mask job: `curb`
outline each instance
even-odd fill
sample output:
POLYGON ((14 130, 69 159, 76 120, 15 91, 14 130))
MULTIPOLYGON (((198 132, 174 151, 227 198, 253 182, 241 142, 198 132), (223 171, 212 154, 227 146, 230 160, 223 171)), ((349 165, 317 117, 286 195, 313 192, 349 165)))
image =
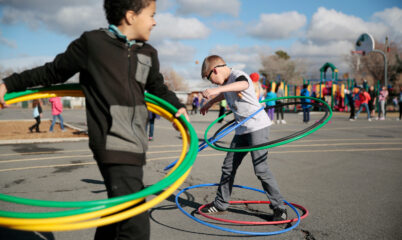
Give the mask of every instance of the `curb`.
POLYGON ((81 137, 77 138, 50 138, 26 139, 22 139, 4 140, 0 140, 0 145, 19 144, 39 143, 53 143, 68 142, 87 141, 88 139, 88 137, 81 137))

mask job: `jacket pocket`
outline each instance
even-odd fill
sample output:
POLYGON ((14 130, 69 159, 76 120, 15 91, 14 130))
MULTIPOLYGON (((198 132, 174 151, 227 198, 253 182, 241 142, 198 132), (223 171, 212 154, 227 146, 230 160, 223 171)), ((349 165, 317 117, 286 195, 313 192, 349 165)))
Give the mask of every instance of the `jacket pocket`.
POLYGON ((152 64, 151 57, 143 54, 137 54, 137 59, 138 59, 136 72, 136 76, 135 76, 137 81, 145 85, 149 74, 150 69, 152 66, 152 64))
POLYGON ((148 112, 145 105, 131 106, 122 106, 112 105, 110 108, 110 112, 112 119, 112 124, 106 138, 106 150, 123 151, 137 153, 144 153, 147 149, 147 135, 145 129, 147 121, 147 116, 148 112))

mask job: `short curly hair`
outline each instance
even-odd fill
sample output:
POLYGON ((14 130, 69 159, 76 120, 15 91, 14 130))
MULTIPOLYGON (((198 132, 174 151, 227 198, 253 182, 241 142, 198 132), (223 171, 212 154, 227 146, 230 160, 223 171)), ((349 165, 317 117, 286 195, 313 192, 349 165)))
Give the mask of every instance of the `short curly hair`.
POLYGON ((149 6, 151 2, 156 2, 156 0, 105 0, 104 3, 104 8, 106 16, 106 18, 109 24, 118 25, 120 24, 122 19, 124 18, 127 11, 131 10, 138 14, 145 8, 149 6))

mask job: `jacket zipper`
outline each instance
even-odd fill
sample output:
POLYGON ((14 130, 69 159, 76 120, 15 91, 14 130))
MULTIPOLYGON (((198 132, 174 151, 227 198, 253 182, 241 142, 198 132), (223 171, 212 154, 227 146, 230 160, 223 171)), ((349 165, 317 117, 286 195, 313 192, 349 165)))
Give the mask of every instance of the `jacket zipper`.
MULTIPOLYGON (((131 56, 132 58, 131 52, 132 46, 127 45, 128 53, 128 75, 129 91, 132 96, 133 102, 133 113, 131 121, 131 127, 133 126, 135 116, 135 105, 136 107, 135 95, 136 94, 132 93, 133 87, 132 85, 130 75, 131 77, 131 56)), ((139 141, 139 145, 140 143, 142 147, 142 151, 146 152, 145 151, 145 147, 143 142, 138 135, 135 130, 134 128, 133 131, 133 132, 139 141)))

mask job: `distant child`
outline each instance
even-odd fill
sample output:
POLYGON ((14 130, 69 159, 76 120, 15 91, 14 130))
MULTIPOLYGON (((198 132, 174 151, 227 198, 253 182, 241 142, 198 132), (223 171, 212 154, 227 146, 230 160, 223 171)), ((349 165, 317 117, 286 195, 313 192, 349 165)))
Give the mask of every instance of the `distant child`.
POLYGON ((261 76, 257 73, 255 72, 250 74, 250 77, 254 86, 254 91, 255 89, 256 96, 259 101, 261 101, 263 96, 263 90, 261 85, 259 81, 260 77, 261 76))
POLYGON ((370 94, 370 99, 368 103, 370 111, 371 118, 372 116, 373 118, 375 114, 375 110, 376 96, 377 98, 375 89, 373 85, 371 85, 368 91, 369 96, 370 94))
MULTIPOLYGON (((286 122, 284 119, 283 105, 282 105, 284 101, 282 100, 277 100, 276 103, 276 108, 275 110, 277 114, 276 115, 277 118, 276 122, 277 124, 281 123, 282 124, 286 124, 286 122)), ((284 97, 285 97, 283 86, 283 82, 279 82, 276 86, 275 92, 277 98, 284 97)))
MULTIPOLYGON (((224 99, 220 101, 219 106, 219 113, 218 118, 222 116, 222 114, 223 116, 226 110, 227 104, 227 103, 225 99, 224 99)), ((223 122, 224 118, 223 118, 219 120, 218 123, 219 123, 223 122)))
MULTIPOLYGON (((311 104, 310 106, 311 100, 311 99, 302 98, 301 100, 302 104, 303 114, 303 121, 304 123, 308 123, 310 120, 310 112, 311 104)), ((301 96, 305 96, 310 97, 310 93, 308 89, 308 84, 304 84, 300 94, 301 96)))
POLYGON ((49 101, 51 103, 52 107, 52 122, 50 127, 49 132, 53 132, 53 129, 55 124, 57 120, 56 118, 58 118, 60 122, 60 127, 62 131, 65 131, 64 128, 63 118, 61 114, 63 111, 63 106, 60 97, 52 97, 54 98, 50 98, 49 101))
POLYGON ((195 95, 192 102, 192 109, 190 113, 191 114, 195 113, 196 115, 197 113, 197 112, 199 105, 199 100, 198 95, 195 95))
MULTIPOLYGON (((262 107, 258 100, 251 80, 245 72, 229 68, 221 57, 216 55, 206 57, 203 63, 201 73, 202 78, 207 79, 220 87, 207 89, 201 93, 208 101, 200 111, 201 114, 205 115, 213 104, 222 100, 226 99, 230 109, 234 114, 236 122, 240 122, 258 110, 262 107)), ((284 200, 280 192, 276 181, 268 166, 267 161, 268 152, 265 148, 264 150, 252 151, 251 155, 255 173, 258 178, 261 182, 263 188, 271 202, 270 206, 274 212, 274 220, 287 219, 287 211, 284 205, 284 200)), ((216 197, 214 201, 202 210, 204 213, 215 213, 225 211, 228 207, 236 172, 247 152, 228 152, 222 166, 222 173, 216 197)), ((254 146, 268 142, 269 127, 272 123, 264 111, 260 111, 257 115, 247 121, 235 130, 235 135, 229 147, 233 149, 248 146, 254 146)))
POLYGON ((30 127, 29 128, 29 129, 32 134, 33 130, 34 128, 38 134, 40 132, 39 127, 39 126, 41 122, 42 113, 42 109, 41 105, 40 100, 35 99, 32 103, 33 111, 33 117, 36 121, 36 123, 30 127))
POLYGON ((355 117, 355 119, 357 119, 359 115, 363 108, 364 107, 366 109, 367 113, 367 117, 368 121, 371 121, 370 111, 369 106, 368 104, 371 98, 369 93, 363 88, 361 88, 359 93, 360 105, 359 109, 356 114, 355 117))
MULTIPOLYGON (((266 110, 269 117, 272 122, 274 121, 274 117, 276 101, 274 100, 275 101, 270 101, 266 102, 266 110)), ((276 93, 273 91, 272 87, 272 83, 268 85, 267 92, 265 99, 272 99, 277 97, 276 93)))
POLYGON ((160 117, 160 116, 150 111, 149 112, 149 122, 147 126, 148 127, 149 127, 148 135, 148 139, 149 141, 153 141, 154 131, 155 119, 159 119, 160 117))
POLYGON ((355 106, 354 93, 348 89, 344 89, 345 97, 347 100, 348 104, 350 108, 350 112, 349 121, 355 121, 354 116, 355 118, 355 106))
POLYGON ((379 97, 380 110, 378 111, 378 115, 377 120, 385 120, 386 110, 386 103, 389 93, 386 86, 383 86, 381 91, 380 92, 378 97, 379 97), (382 113, 382 117, 381 115, 382 113))
POLYGON ((399 118, 396 119, 398 120, 402 120, 401 118, 402 116, 402 87, 401 85, 399 92, 398 100, 399 108, 399 118))
MULTIPOLYGON (((22 91, 29 87, 41 85, 45 86, 65 82, 75 74, 80 72, 80 84, 86 99, 86 111, 89 140, 89 144, 104 180, 109 198, 121 196, 138 192, 144 188, 143 177, 143 166, 146 161, 146 153, 148 146, 146 127, 148 119, 148 113, 144 98, 144 90, 163 99, 179 109, 175 116, 178 117, 183 114, 188 119, 186 109, 173 92, 168 89, 159 70, 159 63, 157 51, 150 45, 146 43, 149 38, 152 29, 156 24, 154 17, 156 10, 156 0, 104 0, 104 7, 109 27, 85 32, 77 39, 70 44, 65 52, 56 56, 54 60, 40 67, 25 71, 20 74, 15 73, 9 77, 4 79, 4 84, 0 84, 0 104, 5 108, 4 96, 6 92, 22 91)), ((95 240, 106 239, 150 239, 150 233, 149 213, 145 211, 135 216, 119 222, 97 228, 95 235, 95 240)))

